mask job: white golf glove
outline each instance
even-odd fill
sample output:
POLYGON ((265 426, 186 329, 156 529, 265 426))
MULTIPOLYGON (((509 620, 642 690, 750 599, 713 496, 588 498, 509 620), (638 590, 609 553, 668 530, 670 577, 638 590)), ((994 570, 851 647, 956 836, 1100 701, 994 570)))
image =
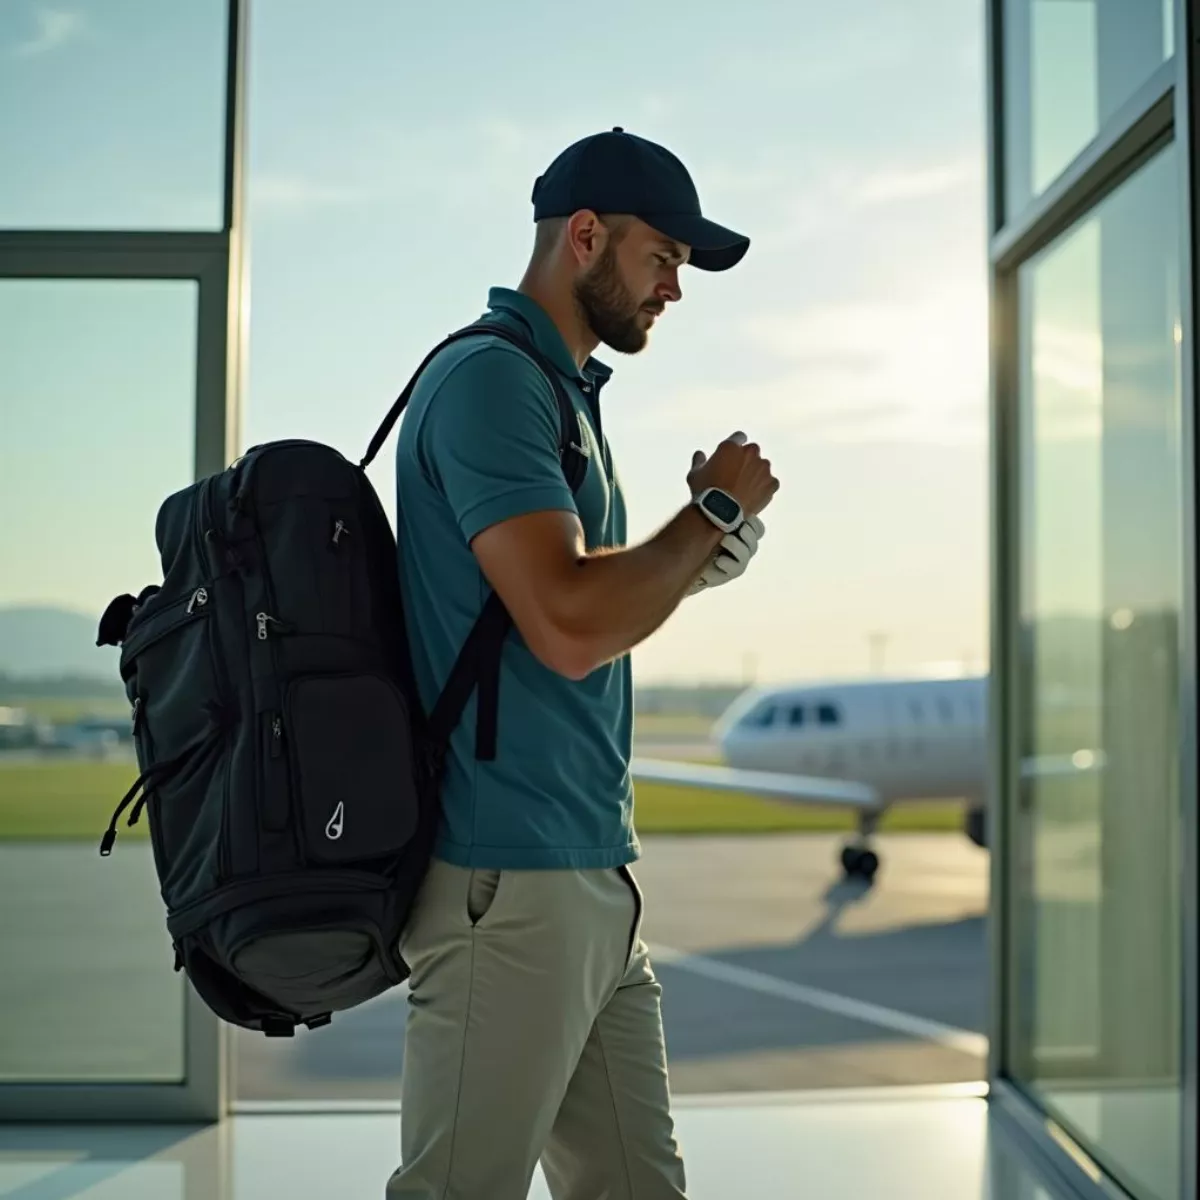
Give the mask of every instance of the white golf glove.
POLYGON ((760 517, 752 516, 746 519, 736 532, 725 535, 713 557, 685 594, 686 597, 727 583, 743 574, 751 558, 756 554, 759 542, 766 531, 760 517))

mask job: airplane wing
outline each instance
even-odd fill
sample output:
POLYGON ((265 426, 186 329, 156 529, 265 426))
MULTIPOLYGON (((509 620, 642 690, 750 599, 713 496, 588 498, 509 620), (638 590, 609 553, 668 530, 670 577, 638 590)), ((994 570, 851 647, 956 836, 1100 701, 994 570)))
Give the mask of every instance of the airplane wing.
POLYGON ((711 765, 640 758, 634 758, 629 766, 634 780, 754 794, 777 800, 810 805, 872 810, 880 806, 881 800, 875 789, 857 782, 792 774, 740 769, 711 765))

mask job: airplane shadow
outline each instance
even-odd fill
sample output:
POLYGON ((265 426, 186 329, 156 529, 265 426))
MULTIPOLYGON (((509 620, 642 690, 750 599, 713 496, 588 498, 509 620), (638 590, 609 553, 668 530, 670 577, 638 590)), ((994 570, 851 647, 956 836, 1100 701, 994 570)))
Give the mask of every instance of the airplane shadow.
POLYGON ((655 969, 663 984, 664 1025, 671 1060, 682 1061, 770 1051, 822 1048, 913 1040, 914 1035, 839 1009, 853 1009, 855 1002, 874 1005, 903 1017, 915 1017, 968 1032, 983 1033, 986 1027, 987 985, 986 918, 982 915, 848 934, 839 929, 840 919, 871 896, 871 885, 841 880, 824 893, 825 910, 820 920, 794 943, 747 945, 704 951, 703 959, 728 969, 699 976, 684 965, 656 962, 655 969), (772 995, 771 980, 799 985, 798 995, 772 995), (820 993, 829 1006, 818 1007, 802 1002, 808 988, 820 993), (765 975, 767 987, 755 986, 765 975))

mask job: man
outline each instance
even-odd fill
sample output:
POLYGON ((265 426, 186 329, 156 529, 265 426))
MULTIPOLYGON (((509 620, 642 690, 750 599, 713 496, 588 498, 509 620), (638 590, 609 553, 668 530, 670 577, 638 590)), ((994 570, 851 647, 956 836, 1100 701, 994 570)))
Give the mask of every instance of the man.
POLYGON ((502 656, 497 750, 494 759, 476 759, 474 710, 470 705, 455 734, 447 765, 439 841, 400 949, 412 970, 402 1094, 402 1165, 388 1182, 388 1200, 517 1200, 526 1196, 539 1157, 555 1200, 661 1200, 686 1196, 683 1164, 673 1133, 657 983, 640 932, 642 901, 628 865, 638 857, 629 772, 633 712, 629 650, 661 626, 686 595, 740 575, 764 531, 757 517, 779 487, 757 447, 736 434, 680 472, 681 498, 692 497, 653 539, 627 549, 624 504, 603 427, 600 396, 612 372, 590 355, 600 341, 623 354, 640 352, 656 319, 681 296, 679 269, 725 270, 744 257, 749 240, 703 218, 689 174, 669 151, 617 129, 578 142, 558 157, 534 187, 535 246, 520 288, 491 290, 488 319, 522 332, 557 369, 575 405, 588 457, 586 476, 573 496, 560 461, 560 417, 552 385, 528 354, 499 337, 483 335, 454 343, 433 358, 412 394, 397 446, 397 521, 406 607, 422 699, 431 704, 490 590, 499 594, 515 624, 502 656))

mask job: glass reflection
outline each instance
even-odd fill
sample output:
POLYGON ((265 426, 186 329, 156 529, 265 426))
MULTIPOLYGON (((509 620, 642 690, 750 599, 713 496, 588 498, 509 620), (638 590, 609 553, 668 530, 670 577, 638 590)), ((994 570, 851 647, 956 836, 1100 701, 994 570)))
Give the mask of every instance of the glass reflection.
POLYGON ((1028 201, 1040 194, 1096 135, 1147 78, 1174 53, 1174 0, 1006 0, 1004 7, 1005 174, 1007 215, 1011 221, 1028 201))
POLYGON ((1024 773, 1014 790, 1013 894, 1015 929, 1010 1010, 1017 1077, 1032 1088, 1055 1116, 1139 1197, 1168 1200, 1178 1196, 1180 1089, 1179 779, 1178 652, 1182 590, 1180 533, 1181 479, 1176 151, 1172 147, 1140 170, 1080 225, 1021 269, 1020 536, 1019 755, 1024 773))

